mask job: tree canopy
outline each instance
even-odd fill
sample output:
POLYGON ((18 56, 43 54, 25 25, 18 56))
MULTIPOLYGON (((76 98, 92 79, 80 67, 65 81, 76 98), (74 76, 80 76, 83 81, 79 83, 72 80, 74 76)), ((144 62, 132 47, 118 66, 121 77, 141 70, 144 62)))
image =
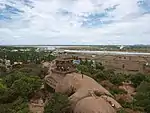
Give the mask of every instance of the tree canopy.
POLYGON ((68 99, 68 96, 63 94, 58 93, 54 93, 51 99, 45 107, 45 109, 44 113, 70 113, 70 103, 68 99))
MULTIPOLYGON (((35 91, 39 90, 42 84, 42 80, 40 78, 37 74, 36 72, 32 71, 32 73, 28 71, 22 71, 22 69, 18 69, 9 73, 8 73, 0 79, 0 113, 29 113, 28 103, 30 94, 34 93, 35 91)), ((33 70, 32 67, 31 69, 33 70)), ((35 66, 34 68, 36 68, 35 66)))
POLYGON ((137 88, 137 92, 135 96, 136 104, 138 106, 143 107, 146 112, 149 113, 150 111, 150 83, 149 82, 145 82, 145 81, 141 83, 137 88))

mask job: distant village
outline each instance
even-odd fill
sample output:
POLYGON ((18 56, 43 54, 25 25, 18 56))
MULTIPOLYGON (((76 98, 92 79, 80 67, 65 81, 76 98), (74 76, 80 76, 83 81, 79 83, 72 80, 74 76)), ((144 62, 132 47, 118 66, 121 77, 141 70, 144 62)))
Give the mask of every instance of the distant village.
POLYGON ((21 65, 25 63, 33 63, 34 60, 39 61, 39 63, 43 61, 42 60, 45 60, 43 59, 49 56, 47 55, 52 55, 52 50, 47 49, 49 48, 42 47, 44 48, 38 47, 40 48, 30 47, 23 48, 17 47, 3 47, 1 48, 0 46, 0 65, 1 69, 3 67, 5 67, 8 72, 11 68, 12 70, 12 67, 17 65, 21 65), (33 54, 38 55, 38 56, 33 57, 32 53, 33 54), (41 56, 41 59, 40 58, 41 56))

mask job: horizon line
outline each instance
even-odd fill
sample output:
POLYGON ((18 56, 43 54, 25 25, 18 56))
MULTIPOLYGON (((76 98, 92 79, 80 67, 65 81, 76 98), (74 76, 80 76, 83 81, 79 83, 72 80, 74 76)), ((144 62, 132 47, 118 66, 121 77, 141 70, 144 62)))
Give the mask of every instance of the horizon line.
POLYGON ((98 45, 96 44, 97 45, 93 44, 86 45, 88 44, 84 45, 76 45, 78 44, 74 45, 69 44, 67 45, 68 44, 62 45, 57 44, 55 45, 46 45, 48 44, 43 45, 39 44, 40 45, 37 44, 33 45, 35 44, 31 45, 26 45, 28 44, 22 45, 17 44, 15 45, 0 45, 0 47, 5 46, 150 46, 150 44, 101 44, 98 45))

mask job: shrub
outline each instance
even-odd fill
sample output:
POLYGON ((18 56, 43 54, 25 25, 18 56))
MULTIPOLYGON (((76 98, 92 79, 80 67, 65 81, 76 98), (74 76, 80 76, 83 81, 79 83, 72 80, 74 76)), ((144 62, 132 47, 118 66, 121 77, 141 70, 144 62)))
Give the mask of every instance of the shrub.
POLYGON ((118 113, 129 113, 124 110, 126 109, 120 108, 122 109, 118 109, 117 112, 118 113))
POLYGON ((141 82, 146 80, 146 76, 142 74, 138 73, 139 74, 132 75, 130 78, 130 79, 134 86, 135 87, 139 86, 141 82))
POLYGON ((150 83, 148 82, 142 82, 137 88, 137 92, 134 98, 135 98, 136 102, 136 105, 140 107, 143 107, 145 111, 149 113, 150 111, 149 107, 150 109, 150 83))
POLYGON ((118 87, 114 87, 110 89, 110 93, 114 94, 112 95, 119 94, 127 94, 127 92, 125 90, 117 88, 118 87))
POLYGON ((45 107, 44 113, 70 113, 70 104, 67 96, 59 93, 54 93, 51 99, 45 107))

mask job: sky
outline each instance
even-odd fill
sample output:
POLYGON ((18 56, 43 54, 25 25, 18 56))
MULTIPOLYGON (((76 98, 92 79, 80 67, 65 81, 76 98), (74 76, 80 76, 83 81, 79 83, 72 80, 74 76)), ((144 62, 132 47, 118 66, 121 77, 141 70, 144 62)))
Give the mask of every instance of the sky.
POLYGON ((0 45, 94 45, 117 44, 121 45, 144 44, 150 44, 150 0, 0 0, 0 45))

